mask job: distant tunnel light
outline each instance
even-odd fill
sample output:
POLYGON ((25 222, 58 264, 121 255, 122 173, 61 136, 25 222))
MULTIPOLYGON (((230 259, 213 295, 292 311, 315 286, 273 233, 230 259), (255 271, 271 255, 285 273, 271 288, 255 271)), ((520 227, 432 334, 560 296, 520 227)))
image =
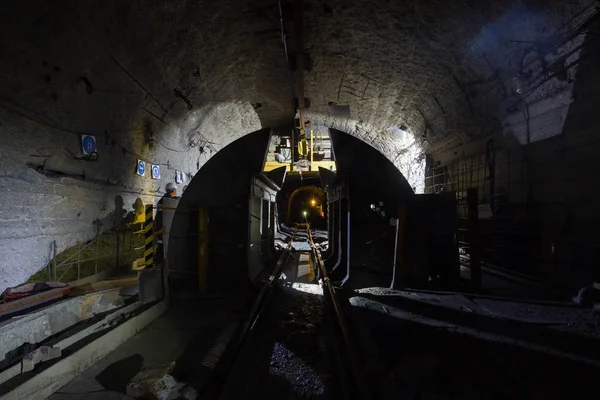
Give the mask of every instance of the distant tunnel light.
POLYGON ((311 205, 314 206, 316 205, 316 202, 313 198, 311 201, 311 205))

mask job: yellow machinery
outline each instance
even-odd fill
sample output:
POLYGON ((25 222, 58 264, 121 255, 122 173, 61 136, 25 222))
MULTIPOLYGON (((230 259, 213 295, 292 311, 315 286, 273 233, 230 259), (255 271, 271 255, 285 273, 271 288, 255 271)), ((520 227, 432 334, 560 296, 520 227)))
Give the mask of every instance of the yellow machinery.
POLYGON ((288 173, 311 172, 318 172, 319 167, 328 169, 332 171, 336 171, 336 165, 334 159, 314 160, 315 148, 315 140, 322 140, 330 141, 329 135, 318 134, 316 137, 310 123, 309 135, 308 139, 304 128, 299 129, 297 145, 294 145, 294 136, 296 133, 292 132, 292 141, 286 149, 290 152, 283 162, 277 160, 275 156, 277 151, 270 151, 264 164, 263 172, 267 172, 285 166, 288 173))

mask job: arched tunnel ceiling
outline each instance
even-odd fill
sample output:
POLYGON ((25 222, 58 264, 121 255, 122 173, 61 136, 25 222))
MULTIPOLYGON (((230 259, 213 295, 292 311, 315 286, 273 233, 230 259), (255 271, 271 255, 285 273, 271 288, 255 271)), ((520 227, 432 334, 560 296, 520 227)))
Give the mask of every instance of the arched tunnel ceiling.
MULTIPOLYGON (((193 111, 236 101, 254 105, 262 127, 273 127, 290 122, 293 113, 290 77, 281 38, 278 1, 188 1, 153 2, 3 1, 1 86, 3 96, 19 101, 75 130, 130 129, 132 123, 148 116, 161 126, 155 115, 167 121, 177 120, 188 112, 185 101, 174 93, 175 88, 190 102, 193 111), (85 76, 92 86, 79 79, 85 76), (91 89, 89 97, 80 95, 91 89)), ((394 139, 389 133, 402 125, 434 147, 448 137, 460 136, 464 140, 483 133, 498 132, 502 101, 510 97, 508 80, 521 71, 521 60, 591 2, 587 0, 565 1, 378 1, 305 0, 305 46, 312 58, 312 70, 306 74, 306 96, 311 100, 310 117, 373 142, 385 154, 385 141, 394 139), (350 105, 350 117, 339 120, 329 114, 330 103, 350 105)), ((291 3, 282 3, 289 52, 294 36, 291 3)))
MULTIPOLYGON (((178 169, 189 179, 218 151, 240 137, 264 128, 290 124, 294 119, 292 78, 285 55, 279 1, 204 0, 152 1, 7 0, 0 3, 0 189, 4 205, 0 217, 0 289, 23 281, 48 263, 51 243, 56 240, 58 252, 96 235, 96 220, 106 221, 102 229, 109 229, 111 217, 129 210, 135 201, 154 202, 178 169), (100 156, 96 163, 80 159, 80 134, 96 135, 100 156), (137 177, 134 172, 137 158, 163 167, 163 180, 137 177)), ((372 145, 396 165, 412 185, 424 185, 424 154, 487 134, 500 133, 503 113, 520 99, 514 92, 514 75, 524 73, 527 101, 548 97, 573 83, 574 68, 566 68, 581 42, 568 35, 590 14, 590 0, 514 1, 483 1, 461 0, 393 1, 305 0, 305 47, 311 58, 311 70, 305 74, 305 96, 311 100, 307 115, 317 127, 342 130, 372 145), (349 115, 337 114, 331 106, 349 106, 349 115), (560 80, 551 74, 567 70, 560 80)), ((294 19, 292 1, 280 2, 289 59, 293 55, 294 19)))

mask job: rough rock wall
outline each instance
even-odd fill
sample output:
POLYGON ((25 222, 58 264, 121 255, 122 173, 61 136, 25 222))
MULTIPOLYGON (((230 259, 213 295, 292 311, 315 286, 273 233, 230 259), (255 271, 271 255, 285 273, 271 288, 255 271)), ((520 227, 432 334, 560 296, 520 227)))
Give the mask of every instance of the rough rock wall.
POLYGON ((306 117, 312 120, 314 125, 322 125, 345 132, 365 142, 380 152, 393 163, 402 173, 416 193, 423 193, 425 181, 425 153, 421 141, 417 140, 412 132, 402 130, 396 127, 381 130, 381 128, 353 118, 349 116, 339 117, 331 115, 308 112, 306 117))
MULTIPOLYGON (((263 84, 266 79, 278 82, 278 65, 267 61, 282 50, 278 44, 264 46, 251 31, 264 29, 265 21, 254 20, 240 26, 246 7, 234 7, 235 1, 209 5, 196 2, 165 2, 148 7, 145 3, 47 2, 46 1, 3 2, 0 14, 2 52, 0 56, 0 268, 0 290, 23 281, 48 263, 52 241, 56 239, 58 252, 96 235, 95 219, 101 222, 101 230, 107 230, 137 203, 155 202, 178 169, 190 179, 207 160, 228 143, 267 124, 276 124, 290 104, 263 84), (96 135, 100 158, 96 161, 78 161, 81 134, 96 135), (162 179, 158 181, 134 176, 137 158, 162 166, 162 179)), ((288 76, 283 67, 283 80, 288 76)))
MULTIPOLYGON (((262 127, 274 127, 289 122, 293 114, 289 68, 283 50, 279 6, 271 0, 244 2, 239 0, 205 1, 108 2, 27 0, 2 2, 0 6, 0 162, 1 168, 0 288, 22 281, 44 265, 49 255, 49 242, 56 238, 60 250, 95 233, 91 221, 103 218, 105 228, 138 198, 145 202, 157 194, 158 185, 148 180, 136 181, 132 171, 137 158, 162 164, 165 179, 177 169, 192 176, 212 153, 232 140, 262 127), (75 160, 81 133, 95 134, 99 142, 100 158, 97 162, 75 160)), ((306 96, 312 100, 311 111, 319 123, 353 134, 373 146, 398 166, 418 192, 423 169, 420 144, 466 135, 497 125, 489 120, 502 94, 503 84, 518 70, 515 58, 527 44, 512 44, 510 32, 518 31, 522 40, 539 40, 546 26, 556 27, 590 1, 506 2, 435 1, 393 2, 307 1, 307 44, 314 64, 306 79, 306 96), (351 106, 350 118, 332 118, 328 109, 330 101, 351 106), (503 23, 505 15, 520 17, 515 24, 503 23), (401 124, 407 124, 409 135, 398 131, 401 124)), ((283 20, 289 42, 293 42, 292 26, 293 14, 286 8, 283 20)))
MULTIPOLYGON (((569 59, 562 79, 544 75, 544 84, 534 87, 523 103, 503 119, 503 137, 494 137, 495 155, 495 183, 496 203, 500 210, 522 210, 531 228, 526 235, 519 236, 519 214, 515 212, 515 219, 505 224, 496 238, 500 243, 493 256, 507 268, 523 268, 526 272, 543 275, 573 290, 600 278, 600 233, 597 228, 600 223, 600 212, 597 206, 600 189, 594 183, 597 178, 598 128, 597 105, 600 100, 599 49, 600 20, 596 19, 583 34, 574 37, 554 52, 555 57, 569 59), (515 229, 515 235, 501 237, 503 230, 515 229), (501 247, 507 241, 511 246, 501 247)), ((435 187, 432 179, 427 179, 428 191, 464 190, 468 187, 479 187, 480 203, 489 203, 490 178, 486 161, 486 147, 487 139, 431 155, 437 165, 435 187), (448 168, 449 179, 444 177, 444 167, 448 168)))
POLYGON ((47 264, 51 255, 51 242, 56 240, 58 253, 80 242, 91 239, 96 235, 96 220, 100 222, 100 232, 111 228, 120 221, 125 213, 131 211, 139 204, 154 203, 164 192, 165 183, 174 181, 176 169, 185 173, 184 186, 205 162, 221 148, 245 134, 260 129, 261 125, 257 115, 248 103, 214 105, 192 112, 182 119, 167 126, 155 125, 154 141, 146 143, 141 135, 131 134, 120 140, 101 133, 97 134, 99 159, 95 161, 77 161, 70 153, 80 153, 79 135, 42 127, 38 124, 4 116, 0 134, 0 238, 0 290, 22 282, 47 264), (152 180, 147 172, 145 177, 135 176, 136 158, 161 165, 161 180, 152 180), (186 144, 191 140, 198 140, 198 132, 202 132, 202 138, 196 146, 190 148, 186 144), (203 154, 199 149, 204 146, 203 154))

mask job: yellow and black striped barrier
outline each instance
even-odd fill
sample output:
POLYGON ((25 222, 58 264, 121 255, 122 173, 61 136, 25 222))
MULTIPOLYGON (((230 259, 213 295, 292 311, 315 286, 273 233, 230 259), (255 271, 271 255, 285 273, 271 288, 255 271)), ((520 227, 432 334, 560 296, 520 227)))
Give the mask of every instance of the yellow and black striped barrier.
POLYGON ((148 268, 153 266, 154 262, 154 241, 153 218, 153 205, 146 205, 145 208, 144 235, 144 249, 145 267, 148 268))

